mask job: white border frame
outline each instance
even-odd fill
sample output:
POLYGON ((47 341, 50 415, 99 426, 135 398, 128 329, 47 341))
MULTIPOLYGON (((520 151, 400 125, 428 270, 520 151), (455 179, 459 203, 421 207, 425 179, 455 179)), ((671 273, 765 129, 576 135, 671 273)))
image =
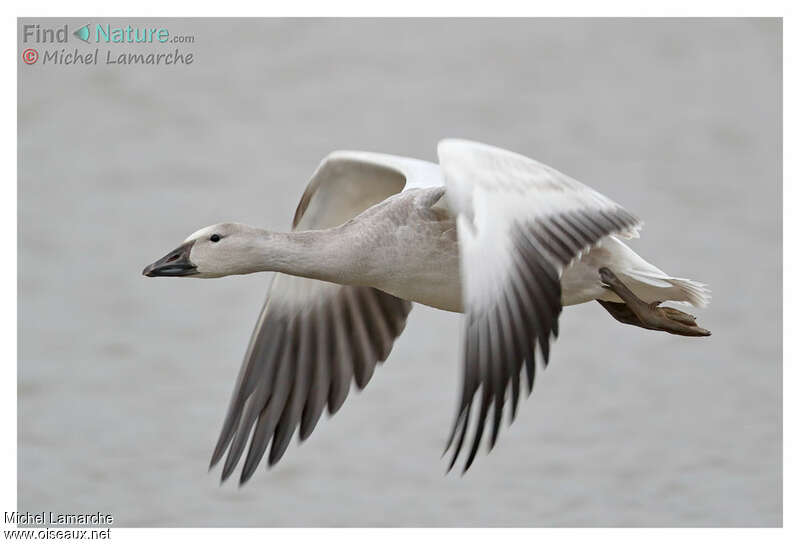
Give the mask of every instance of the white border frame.
MULTIPOLYGON (((535 4, 510 0, 443 2, 412 0, 391 3, 362 0, 310 1, 260 5, 234 0, 207 5, 185 0, 171 3, 149 0, 121 3, 76 0, 66 3, 51 0, 34 4, 18 2, 12 8, 5 4, 0 34, 6 54, 0 57, 5 73, 17 73, 17 17, 72 16, 90 14, 97 17, 152 16, 164 17, 185 16, 460 16, 703 17, 783 17, 783 150, 796 150, 796 99, 800 94, 797 83, 797 20, 790 1, 763 1, 757 2, 694 0, 690 2, 607 0, 601 2, 575 1, 535 4)), ((328 530, 324 529, 112 529, 112 540, 121 543, 159 542, 187 538, 197 543, 217 543, 223 539, 246 539, 311 540, 329 543, 390 543, 424 539, 441 540, 457 539, 461 543, 499 539, 595 540, 612 538, 615 543, 673 543, 677 540, 725 540, 726 544, 750 543, 754 540, 799 542, 797 528, 798 437, 797 430, 798 398, 784 395, 783 422, 784 469, 783 529, 671 529, 662 531, 611 529, 589 530, 507 529, 328 530)), ((0 301, 3 311, 0 326, 0 426, 4 436, 0 442, 0 511, 17 509, 17 420, 16 416, 17 374, 17 252, 6 251, 0 271, 0 301)), ((0 153, 8 174, 0 197, 0 233, 14 233, 15 247, 17 238, 17 84, 4 86, 2 118, 3 138, 0 153)), ((797 256, 798 217, 791 213, 798 203, 796 155, 789 153, 783 156, 783 287, 784 309, 795 309, 797 286, 784 280, 800 278, 797 256)), ((783 312, 783 385, 797 385, 798 340, 791 334, 797 331, 795 314, 783 312)))

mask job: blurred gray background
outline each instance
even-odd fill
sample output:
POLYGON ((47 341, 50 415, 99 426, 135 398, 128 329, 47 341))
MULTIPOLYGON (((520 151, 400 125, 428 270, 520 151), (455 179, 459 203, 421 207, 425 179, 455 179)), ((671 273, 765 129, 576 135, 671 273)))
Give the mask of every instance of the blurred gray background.
MULTIPOLYGON (((151 20, 146 23, 197 38, 177 48, 196 55, 190 66, 28 66, 19 61, 20 183, 19 507, 23 511, 112 512, 121 526, 641 526, 773 526, 781 524, 780 296, 780 20, 361 20, 151 20), (248 339, 268 284, 268 274, 212 280, 144 279, 140 270, 201 226, 229 219, 279 230, 287 228, 307 179, 326 153, 341 148, 377 150, 435 160, 435 143, 447 135, 480 140, 532 156, 596 188, 646 220, 646 227, 633 249, 671 274, 710 283, 715 298, 710 308, 696 312, 710 339, 680 338, 621 325, 596 304, 565 308, 550 365, 490 456, 481 455, 467 476, 445 475, 445 461, 439 458, 453 416, 460 380, 459 315, 416 306, 404 335, 365 391, 352 394, 335 418, 322 421, 306 444, 292 446, 275 470, 260 470, 242 490, 233 482, 218 486, 219 472, 206 469, 248 339)), ((113 45, 103 51, 172 51, 175 45, 113 45)), ((93 48, 70 37, 68 50, 93 48)), ((70 30, 99 20, 70 20, 70 30)), ((46 26, 66 21, 19 20, 46 26)))

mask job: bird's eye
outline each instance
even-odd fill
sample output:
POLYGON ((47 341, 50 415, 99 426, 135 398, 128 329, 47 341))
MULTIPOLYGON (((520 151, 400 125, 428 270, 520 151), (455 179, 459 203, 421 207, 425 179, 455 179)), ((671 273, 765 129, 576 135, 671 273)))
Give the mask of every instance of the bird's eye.
POLYGON ((210 238, 211 241, 216 243, 217 242, 221 239, 220 235, 216 234, 212 234, 210 238))

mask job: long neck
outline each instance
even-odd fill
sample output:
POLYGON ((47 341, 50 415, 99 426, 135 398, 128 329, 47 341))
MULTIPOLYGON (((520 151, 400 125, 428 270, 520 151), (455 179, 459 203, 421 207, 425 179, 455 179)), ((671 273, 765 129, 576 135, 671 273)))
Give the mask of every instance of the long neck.
POLYGON ((358 248, 347 231, 340 228, 293 232, 264 232, 256 239, 255 248, 258 271, 274 271, 292 275, 345 284, 358 283, 357 279, 364 260, 359 258, 358 248))

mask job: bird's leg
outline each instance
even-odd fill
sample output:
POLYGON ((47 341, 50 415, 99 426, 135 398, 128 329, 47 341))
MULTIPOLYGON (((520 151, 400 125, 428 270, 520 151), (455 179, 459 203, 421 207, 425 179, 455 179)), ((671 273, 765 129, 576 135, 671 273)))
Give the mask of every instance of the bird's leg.
POLYGON ((669 307, 660 307, 658 302, 648 304, 640 299, 607 267, 599 268, 600 276, 606 287, 614 292, 623 300, 624 304, 599 301, 614 318, 623 323, 634 325, 648 329, 664 331, 673 334, 687 336, 709 336, 711 332, 697 326, 694 316, 669 307))
POLYGON ((622 323, 636 326, 648 329, 655 329, 645 325, 628 306, 626 303, 619 303, 600 300, 598 298, 597 302, 603 306, 615 319, 622 323))
POLYGON ((666 316, 671 319, 685 324, 691 326, 697 326, 696 317, 687 313, 681 311, 670 307, 659 307, 660 310, 663 311, 666 316))
MULTIPOLYGON (((623 323, 648 329, 661 330, 660 328, 647 326, 642 322, 626 303, 619 303, 601 300, 597 300, 615 319, 623 323)), ((661 310, 670 318, 687 325, 696 326, 695 317, 691 315, 669 307, 657 307, 661 310)))

